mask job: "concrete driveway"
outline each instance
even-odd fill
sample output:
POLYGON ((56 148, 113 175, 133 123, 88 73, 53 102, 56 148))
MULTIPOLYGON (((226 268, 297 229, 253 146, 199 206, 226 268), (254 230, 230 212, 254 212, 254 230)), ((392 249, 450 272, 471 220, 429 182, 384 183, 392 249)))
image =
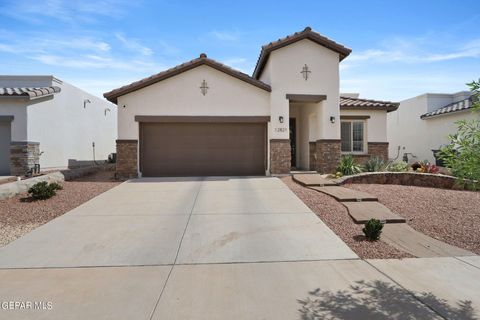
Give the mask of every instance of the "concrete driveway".
POLYGON ((480 261, 473 259, 463 261, 456 259, 439 261, 445 266, 444 272, 432 279, 437 283, 457 277, 457 281, 449 281, 449 296, 442 295, 442 290, 434 290, 426 272, 421 274, 422 282, 414 281, 414 269, 435 270, 438 260, 411 259, 424 264, 407 266, 381 261, 362 261, 277 178, 253 177, 249 178, 205 178, 139 179, 126 182, 28 234, 0 250, 0 318, 19 319, 302 319, 329 316, 345 319, 415 318, 435 319, 449 312, 454 315, 465 310, 449 308, 460 299, 469 300, 473 309, 480 308, 477 293, 480 289, 480 261), (422 300, 422 289, 441 301, 434 307, 422 300), (17 308, 14 302, 34 302, 43 308, 17 308), (477 278, 462 283, 462 274, 477 278), (452 294, 458 286, 459 294, 452 294))

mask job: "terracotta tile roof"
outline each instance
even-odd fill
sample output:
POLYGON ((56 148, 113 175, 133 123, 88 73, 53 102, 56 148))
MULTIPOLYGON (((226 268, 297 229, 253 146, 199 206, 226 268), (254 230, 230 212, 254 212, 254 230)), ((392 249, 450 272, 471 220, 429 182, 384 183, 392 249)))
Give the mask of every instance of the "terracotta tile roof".
POLYGON ((420 116, 421 119, 423 119, 435 116, 453 113, 453 112, 457 112, 466 110, 471 109, 473 104, 472 97, 466 99, 455 102, 448 105, 435 110, 431 112, 426 113, 420 116))
POLYGON ((25 97, 31 100, 34 99, 50 95, 52 95, 61 91, 60 87, 54 86, 48 87, 26 87, 4 88, 0 88, 0 96, 5 97, 25 97))
POLYGON ((179 74, 202 65, 207 65, 215 69, 230 75, 264 90, 271 92, 271 87, 267 84, 259 80, 253 78, 248 75, 209 58, 203 53, 197 58, 192 60, 156 74, 117 89, 104 93, 104 97, 111 102, 116 103, 118 97, 137 90, 179 74))
POLYGON ((392 102, 388 101, 383 101, 367 99, 344 97, 340 96, 340 109, 350 109, 354 110, 358 109, 377 110, 385 110, 389 112, 397 110, 399 103, 392 102))
POLYGON ((323 36, 318 33, 313 31, 310 27, 306 27, 303 31, 295 33, 286 37, 282 38, 263 46, 254 71, 253 76, 254 78, 258 79, 260 76, 271 52, 277 49, 287 46, 296 42, 304 39, 308 39, 316 43, 336 52, 340 54, 340 61, 347 57, 351 53, 351 49, 348 48, 328 38, 323 36))

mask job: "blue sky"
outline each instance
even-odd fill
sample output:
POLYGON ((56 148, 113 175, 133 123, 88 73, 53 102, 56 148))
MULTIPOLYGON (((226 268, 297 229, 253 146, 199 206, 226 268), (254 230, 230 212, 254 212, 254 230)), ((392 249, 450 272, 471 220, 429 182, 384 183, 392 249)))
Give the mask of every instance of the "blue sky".
POLYGON ((341 92, 359 92, 361 97, 390 100, 400 100, 427 92, 453 92, 466 89, 465 83, 480 77, 480 1, 286 1, 186 1, 98 0, 68 1, 0 0, 0 74, 50 74, 100 96, 104 92, 150 75, 196 57, 202 52, 207 52, 208 56, 250 74, 253 70, 262 45, 310 26, 316 31, 352 49, 352 54, 341 63, 341 92))

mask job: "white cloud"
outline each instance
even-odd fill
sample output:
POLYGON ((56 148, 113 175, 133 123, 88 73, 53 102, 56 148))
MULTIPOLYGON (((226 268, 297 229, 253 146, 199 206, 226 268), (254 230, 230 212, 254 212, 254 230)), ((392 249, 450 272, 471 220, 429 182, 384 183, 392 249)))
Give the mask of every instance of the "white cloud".
POLYGON ((456 45, 452 43, 446 48, 439 50, 441 52, 435 52, 426 45, 423 40, 417 39, 408 40, 404 39, 397 39, 378 48, 374 48, 358 52, 354 52, 345 60, 346 68, 363 63, 390 63, 394 62, 407 63, 424 63, 444 61, 466 58, 480 58, 480 38, 464 44, 456 45))
POLYGON ((23 1, 7 0, 0 7, 0 12, 6 15, 31 23, 41 23, 53 19, 71 23, 80 22, 91 22, 95 21, 97 17, 106 16, 117 18, 121 17, 129 8, 137 2, 124 0, 84 0, 80 1, 58 0, 46 0, 42 1, 36 0, 21 0, 23 1))
POLYGON ((126 48, 133 51, 145 56, 149 56, 153 54, 153 50, 145 46, 141 45, 137 39, 130 39, 126 38, 123 34, 119 33, 116 33, 115 36, 126 48))
POLYGON ((35 60, 47 65, 82 69, 86 68, 93 69, 112 69, 124 71, 135 71, 139 72, 144 71, 161 70, 163 67, 156 64, 156 63, 139 60, 135 60, 121 59, 109 57, 104 57, 92 55, 78 56, 65 56, 50 54, 41 54, 30 57, 35 60))
POLYGON ((227 41, 231 42, 239 40, 240 36, 239 32, 237 31, 219 31, 216 30, 209 32, 209 35, 219 40, 223 41, 227 41))

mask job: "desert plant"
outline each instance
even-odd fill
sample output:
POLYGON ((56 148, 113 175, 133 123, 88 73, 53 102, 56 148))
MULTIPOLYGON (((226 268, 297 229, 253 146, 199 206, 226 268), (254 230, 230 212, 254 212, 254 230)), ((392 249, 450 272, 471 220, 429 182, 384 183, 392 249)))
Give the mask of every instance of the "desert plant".
POLYGON ((403 172, 408 171, 409 167, 408 163, 404 161, 399 161, 401 162, 393 162, 389 164, 386 168, 387 171, 392 172, 403 172))
POLYGON ((384 171, 386 166, 385 162, 382 158, 378 157, 374 156, 376 157, 372 157, 365 162, 364 167, 365 171, 368 172, 377 172, 384 171))
POLYGON ((336 170, 336 171, 341 173, 343 175, 351 175, 356 174, 362 172, 361 168, 356 164, 355 163, 352 155, 344 155, 346 156, 342 156, 341 160, 336 170))
POLYGON ((366 238, 371 241, 375 241, 379 239, 383 228, 383 224, 380 220, 372 218, 366 222, 364 227, 362 230, 365 235, 366 238))
MULTIPOLYGON (((459 178, 480 181, 480 121, 478 118, 470 120, 463 120, 456 122, 458 128, 456 133, 448 136, 449 144, 440 150, 440 157, 453 175, 459 178)), ((480 80, 467 84, 472 92, 472 112, 480 113, 480 80)))
POLYGON ((64 187, 56 182, 52 182, 51 184, 50 182, 50 187, 54 189, 55 190, 62 190, 63 188, 64 187))
POLYGON ((56 190, 58 190, 62 189, 62 186, 57 183, 49 183, 45 181, 43 181, 35 184, 31 187, 29 188, 28 192, 34 200, 45 200, 50 198, 56 195, 56 190))
POLYGON ((430 164, 427 160, 418 162, 412 164, 412 168, 415 172, 426 173, 430 173, 435 174, 439 172, 439 168, 435 165, 434 164, 430 164))

